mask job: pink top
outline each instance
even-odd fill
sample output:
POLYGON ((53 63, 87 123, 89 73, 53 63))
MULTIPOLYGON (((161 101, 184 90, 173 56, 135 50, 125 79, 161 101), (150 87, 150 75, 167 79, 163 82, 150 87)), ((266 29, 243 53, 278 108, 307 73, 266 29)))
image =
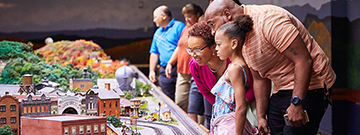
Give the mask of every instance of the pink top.
MULTIPOLYGON (((201 66, 197 64, 195 59, 193 58, 191 58, 189 64, 190 71, 193 78, 198 88, 200 93, 202 93, 205 98, 213 105, 215 102, 215 94, 214 96, 211 92, 211 90, 216 83, 217 81, 215 76, 209 69, 207 65, 201 66)), ((253 102, 255 99, 253 90, 252 85, 253 87, 253 79, 251 74, 250 72, 248 73, 249 77, 248 83, 250 84, 251 88, 249 88, 246 92, 246 98, 251 102, 253 102)), ((227 59, 226 68, 226 70, 228 66, 231 62, 230 59, 227 59)))

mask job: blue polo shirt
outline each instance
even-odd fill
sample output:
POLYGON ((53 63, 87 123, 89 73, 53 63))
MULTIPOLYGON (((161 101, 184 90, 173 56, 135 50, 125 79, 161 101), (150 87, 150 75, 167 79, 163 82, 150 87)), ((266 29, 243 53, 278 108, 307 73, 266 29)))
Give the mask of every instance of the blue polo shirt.
POLYGON ((159 27, 154 34, 150 50, 149 53, 159 54, 160 65, 162 66, 166 66, 174 51, 178 44, 177 44, 180 37, 183 29, 185 26, 185 24, 179 21, 172 19, 166 27, 167 28, 159 27))

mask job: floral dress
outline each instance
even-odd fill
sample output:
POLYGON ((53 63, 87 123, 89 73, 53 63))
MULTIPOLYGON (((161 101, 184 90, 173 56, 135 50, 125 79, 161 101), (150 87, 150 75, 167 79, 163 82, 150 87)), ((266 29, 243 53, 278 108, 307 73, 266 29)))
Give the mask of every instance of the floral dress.
MULTIPOLYGON (((212 93, 216 96, 215 98, 215 102, 213 105, 213 111, 211 123, 211 128, 215 128, 217 127, 213 127, 213 123, 216 118, 229 113, 235 111, 235 106, 236 108, 234 97, 234 90, 232 86, 225 80, 225 76, 228 71, 228 68, 223 75, 220 78, 213 88, 212 87, 211 93, 212 93)), ((245 85, 247 82, 247 78, 245 70, 240 64, 236 63, 233 64, 237 64, 242 67, 244 73, 245 81, 245 85)))

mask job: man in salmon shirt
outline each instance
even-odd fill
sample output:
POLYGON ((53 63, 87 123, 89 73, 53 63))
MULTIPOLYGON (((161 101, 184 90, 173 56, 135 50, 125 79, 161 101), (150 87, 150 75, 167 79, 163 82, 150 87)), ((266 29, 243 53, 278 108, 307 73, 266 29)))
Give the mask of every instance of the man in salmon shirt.
POLYGON ((331 66, 329 59, 315 40, 300 21, 293 15, 284 9, 280 7, 272 5, 243 5, 237 0, 215 0, 211 1, 205 13, 205 19, 212 28, 214 34, 219 27, 226 22, 234 21, 237 16, 244 14, 249 15, 252 19, 254 23, 253 30, 248 33, 242 50, 244 58, 253 75, 255 98, 257 103, 258 127, 260 134, 316 134, 318 130, 320 122, 325 112, 328 102, 327 97, 330 90, 336 79, 336 75, 331 66), (285 125, 284 114, 288 115, 290 126, 285 125), (269 98, 271 87, 271 82, 274 83, 273 95, 269 98), (306 122, 306 113, 308 114, 309 122, 306 122))

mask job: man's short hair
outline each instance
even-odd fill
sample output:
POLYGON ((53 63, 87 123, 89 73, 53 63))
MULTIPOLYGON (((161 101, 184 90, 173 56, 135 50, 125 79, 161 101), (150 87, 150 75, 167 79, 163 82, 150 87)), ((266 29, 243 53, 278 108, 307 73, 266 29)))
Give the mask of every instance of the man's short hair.
POLYGON ((164 14, 168 16, 170 18, 172 18, 171 11, 170 12, 169 8, 163 8, 163 10, 164 14))

